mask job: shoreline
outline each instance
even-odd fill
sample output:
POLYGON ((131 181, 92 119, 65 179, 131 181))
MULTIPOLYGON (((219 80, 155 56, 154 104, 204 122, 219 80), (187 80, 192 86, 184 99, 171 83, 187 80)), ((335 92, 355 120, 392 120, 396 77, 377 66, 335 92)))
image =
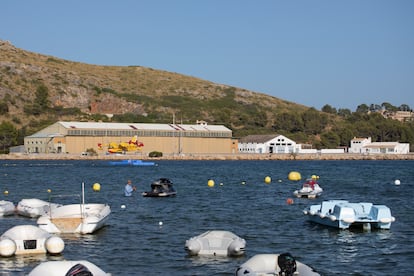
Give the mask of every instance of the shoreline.
POLYGON ((151 158, 144 154, 139 153, 137 154, 112 155, 83 156, 75 154, 21 154, 14 153, 10 154, 4 154, 0 155, 0 160, 117 160, 130 159, 151 160, 155 161, 164 160, 237 160, 241 161, 244 160, 414 160, 414 153, 406 154, 352 154, 348 153, 328 154, 202 154, 180 155, 171 155, 155 158, 151 158))

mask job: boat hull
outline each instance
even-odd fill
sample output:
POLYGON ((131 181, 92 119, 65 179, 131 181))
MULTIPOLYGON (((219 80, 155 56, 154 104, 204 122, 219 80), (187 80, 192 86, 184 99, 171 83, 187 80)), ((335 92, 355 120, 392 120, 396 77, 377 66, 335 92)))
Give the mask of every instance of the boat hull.
POLYGON ((143 192, 142 195, 144 197, 169 197, 174 196, 178 193, 174 192, 159 192, 161 193, 153 192, 143 192))
POLYGON ((94 232, 105 226, 111 211, 109 205, 103 204, 72 204, 68 205, 64 205, 54 209, 49 213, 38 218, 37 223, 40 228, 45 230, 50 233, 72 233, 89 234, 94 232))
POLYGON ((306 192, 298 190, 294 192, 294 195, 299 198, 306 198, 313 199, 320 196, 323 193, 321 192, 306 192))

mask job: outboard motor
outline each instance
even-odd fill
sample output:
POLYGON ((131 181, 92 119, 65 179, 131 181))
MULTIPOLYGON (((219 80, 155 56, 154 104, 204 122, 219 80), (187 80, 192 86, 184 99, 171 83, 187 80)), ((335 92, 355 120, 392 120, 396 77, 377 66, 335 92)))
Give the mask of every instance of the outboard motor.
POLYGON ((278 256, 278 258, 277 262, 280 269, 279 276, 293 276, 296 271, 297 268, 295 259, 293 257, 290 253, 283 253, 278 256))
POLYGON ((67 276, 93 276, 93 275, 84 265, 80 264, 76 264, 64 275, 67 276))

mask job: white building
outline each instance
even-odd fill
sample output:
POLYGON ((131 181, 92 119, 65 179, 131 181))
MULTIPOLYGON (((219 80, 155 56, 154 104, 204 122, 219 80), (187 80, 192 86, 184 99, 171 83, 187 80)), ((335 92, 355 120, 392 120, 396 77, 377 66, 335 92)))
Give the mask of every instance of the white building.
POLYGON ((348 151, 350 153, 378 154, 408 154, 410 149, 409 143, 389 142, 372 142, 370 137, 366 138, 356 138, 352 139, 350 143, 350 147, 348 151))
POLYGON ((298 152, 298 148, 296 142, 282 135, 250 135, 240 139, 238 145, 238 149, 240 153, 294 153, 298 152))

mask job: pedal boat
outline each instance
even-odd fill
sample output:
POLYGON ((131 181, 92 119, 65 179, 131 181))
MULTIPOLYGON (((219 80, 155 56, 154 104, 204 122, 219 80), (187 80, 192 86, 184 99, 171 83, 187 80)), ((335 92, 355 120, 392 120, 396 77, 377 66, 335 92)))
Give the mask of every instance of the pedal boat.
POLYGON ((351 203, 345 200, 328 200, 318 204, 310 206, 303 211, 305 215, 307 215, 310 221, 324 225, 341 229, 347 229, 351 227, 355 228, 359 227, 366 230, 370 230, 371 228, 378 229, 390 229, 392 223, 396 220, 391 214, 391 209, 384 205, 375 205, 372 203, 365 202, 355 203, 351 203))

